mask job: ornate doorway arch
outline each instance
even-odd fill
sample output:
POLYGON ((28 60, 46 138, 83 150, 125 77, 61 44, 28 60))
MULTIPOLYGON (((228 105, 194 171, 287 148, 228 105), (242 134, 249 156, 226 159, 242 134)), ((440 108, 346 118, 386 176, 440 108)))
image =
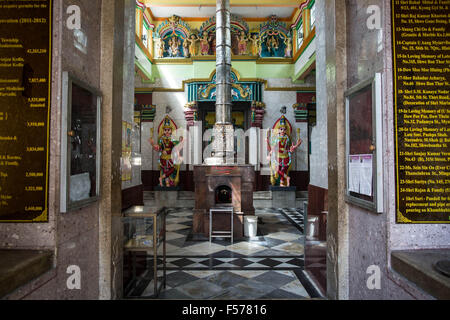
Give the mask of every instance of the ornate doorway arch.
MULTIPOLYGON (((262 91, 264 83, 264 80, 260 79, 241 79, 238 72, 233 67, 231 71, 232 93, 232 102, 249 102, 251 114, 251 126, 261 128, 264 114, 265 112, 265 105, 262 101, 262 91)), ((186 105, 185 116, 188 127, 193 125, 198 119, 199 106, 199 102, 212 102, 216 101, 216 70, 213 71, 208 79, 195 79, 186 81, 187 87, 188 102, 186 105)))

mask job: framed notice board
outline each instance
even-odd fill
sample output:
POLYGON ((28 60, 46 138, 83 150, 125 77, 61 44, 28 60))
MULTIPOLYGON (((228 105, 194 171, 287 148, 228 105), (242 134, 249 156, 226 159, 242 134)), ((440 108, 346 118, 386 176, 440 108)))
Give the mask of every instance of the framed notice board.
POLYGON ((346 101, 346 201, 378 213, 383 213, 382 167, 382 158, 381 153, 382 149, 381 102, 381 74, 376 74, 374 78, 362 82, 347 91, 345 95, 346 101))
POLYGON ((100 187, 101 141, 101 94, 90 86, 74 77, 67 72, 63 72, 62 101, 61 149, 61 212, 66 212, 84 207, 98 200, 100 187))
POLYGON ((450 31, 448 20, 450 16, 450 5, 448 1, 402 0, 392 0, 393 73, 394 121, 396 196, 396 223, 450 223, 450 66, 450 48, 448 44, 450 31))
POLYGON ((0 1, 0 222, 48 222, 49 154, 51 94, 52 10, 52 1, 10 1, 0 1))

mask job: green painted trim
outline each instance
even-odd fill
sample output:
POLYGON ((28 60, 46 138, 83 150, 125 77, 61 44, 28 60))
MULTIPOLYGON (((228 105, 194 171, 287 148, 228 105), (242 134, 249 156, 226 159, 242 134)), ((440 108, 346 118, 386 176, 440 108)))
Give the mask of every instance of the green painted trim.
POLYGON ((311 9, 311 7, 315 4, 315 0, 313 0, 308 4, 307 9, 311 9))
POLYGON ((306 70, 306 69, 310 67, 315 60, 316 62, 316 54, 314 51, 314 53, 308 61, 304 66, 292 79, 293 82, 297 80, 306 70))
MULTIPOLYGON (((296 30, 297 31, 299 30, 300 26, 304 25, 303 24, 303 18, 300 18, 297 24, 297 25, 294 26, 294 27, 296 30)), ((300 14, 301 16, 301 13, 300 14)))
POLYGON ((143 23, 144 27, 148 30, 150 29, 150 27, 147 23, 145 19, 143 19, 143 23))
POLYGON ((151 60, 150 60, 148 56, 144 53, 140 45, 136 40, 135 43, 141 52, 149 62, 152 66, 153 64, 151 60))
POLYGON ((306 90, 304 91, 296 91, 299 93, 316 93, 316 91, 308 90, 310 91, 306 90))
POLYGON ((154 77, 153 79, 152 74, 147 71, 146 68, 144 68, 135 58, 135 65, 151 80, 144 80, 142 79, 143 83, 145 81, 151 81, 152 84, 154 81, 154 77))
POLYGON ((314 35, 303 50, 301 54, 299 54, 298 58, 295 60, 294 65, 310 45, 313 41, 315 39, 316 35, 314 33, 314 35))
MULTIPOLYGON (((151 72, 148 70, 144 70, 147 77, 150 73, 152 81, 164 77, 165 74, 173 74, 178 79, 185 79, 185 81, 189 81, 191 79, 209 79, 211 75, 215 70, 216 66, 215 61, 193 61, 192 63, 182 64, 155 64, 150 62, 152 67, 151 72)), ((232 68, 235 69, 238 74, 240 79, 245 79, 290 78, 292 79, 295 68, 295 64, 274 64, 276 63, 259 64, 254 61, 232 61, 232 68)), ((144 71, 142 65, 136 64, 140 70, 144 71)))
POLYGON ((305 80, 293 80, 293 83, 296 84, 304 84, 305 82, 305 80))

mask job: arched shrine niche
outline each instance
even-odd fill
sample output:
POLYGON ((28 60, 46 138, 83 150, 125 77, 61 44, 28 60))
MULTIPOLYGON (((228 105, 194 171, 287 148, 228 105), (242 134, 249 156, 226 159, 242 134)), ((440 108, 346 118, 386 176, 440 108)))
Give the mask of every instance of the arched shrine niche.
POLYGON ((156 58, 178 58, 189 57, 189 39, 192 33, 190 27, 179 17, 174 15, 159 25, 155 32, 155 54, 156 58))
MULTIPOLYGON (((232 54, 237 55, 246 55, 250 54, 251 50, 249 43, 250 39, 249 27, 247 23, 242 19, 235 15, 231 14, 230 18, 231 38, 232 50, 232 54)), ((204 22, 200 28, 199 37, 204 37, 207 35, 211 38, 210 49, 209 54, 215 55, 215 44, 216 22, 216 17, 214 16, 208 20, 204 22)))
POLYGON ((260 49, 260 57, 264 58, 271 57, 284 57, 288 58, 292 57, 292 39, 291 35, 289 31, 286 27, 285 23, 279 21, 276 16, 272 15, 270 18, 270 20, 260 26, 260 30, 259 35, 261 48, 260 49))

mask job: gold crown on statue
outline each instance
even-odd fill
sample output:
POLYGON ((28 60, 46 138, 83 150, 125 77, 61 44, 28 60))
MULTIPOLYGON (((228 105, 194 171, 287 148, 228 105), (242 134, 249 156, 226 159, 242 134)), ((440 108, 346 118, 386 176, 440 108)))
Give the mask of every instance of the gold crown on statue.
POLYGON ((284 115, 280 118, 279 125, 280 129, 282 127, 287 128, 286 121, 286 119, 284 115))
POLYGON ((172 129, 171 123, 169 118, 166 116, 164 120, 163 129, 169 128, 172 129))

